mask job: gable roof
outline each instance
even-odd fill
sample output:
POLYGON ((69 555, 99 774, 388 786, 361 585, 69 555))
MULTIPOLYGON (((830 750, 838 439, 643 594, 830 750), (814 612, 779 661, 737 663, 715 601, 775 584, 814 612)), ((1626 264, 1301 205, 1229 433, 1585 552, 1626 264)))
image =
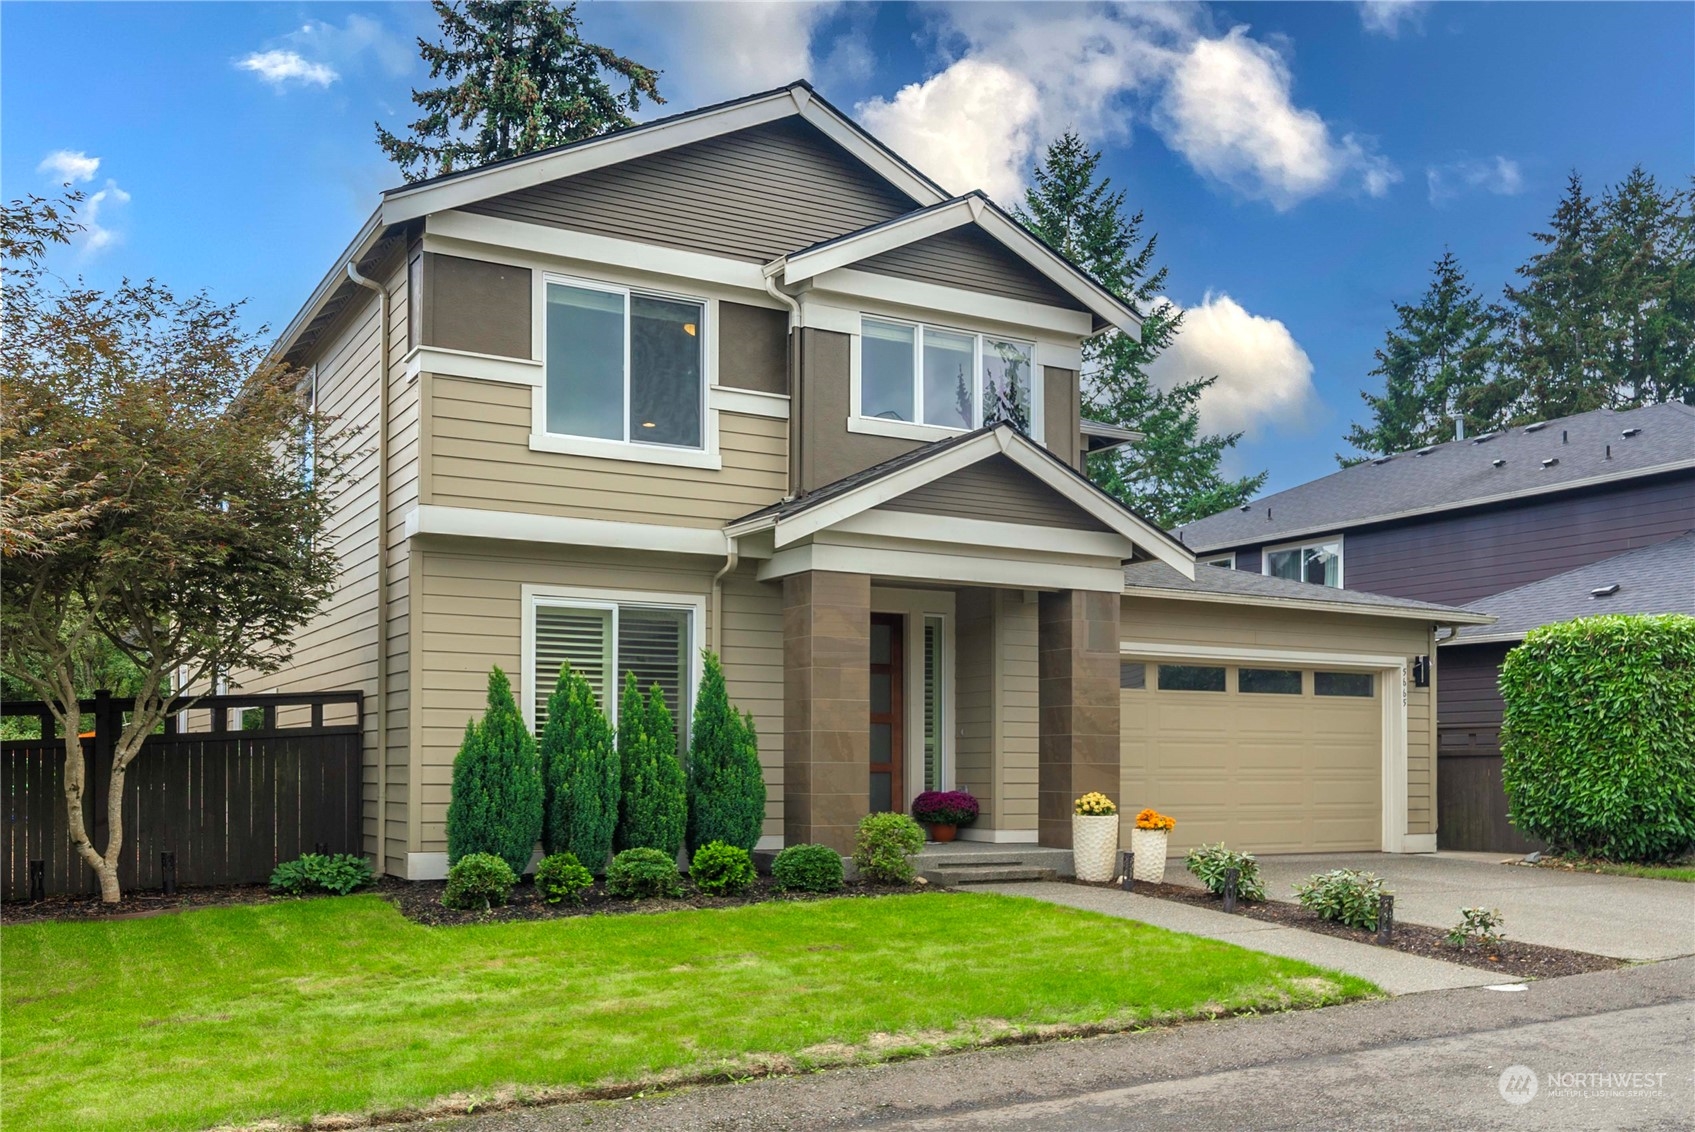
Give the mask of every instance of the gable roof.
POLYGON ((1495 641, 1517 641, 1534 628, 1582 617, 1611 613, 1695 613, 1695 531, 1668 540, 1637 549, 1471 602, 1465 608, 1497 617, 1495 625, 1461 630, 1442 644, 1468 644, 1495 641))
POLYGON ((1139 334, 1142 320, 1136 310, 1014 220, 978 190, 790 253, 768 264, 765 272, 791 287, 836 269, 845 268, 902 247, 967 226, 974 226, 1092 313, 1104 324, 1131 334, 1139 334))
POLYGON ((1194 557, 1175 539, 1099 489, 1082 474, 1003 422, 928 444, 848 476, 801 496, 763 507, 727 524, 725 532, 735 538, 767 529, 776 531, 778 546, 795 541, 957 471, 1000 454, 1076 506, 1183 576, 1195 571, 1194 557))
POLYGON ((1178 528, 1179 537, 1197 553, 1274 542, 1311 534, 1331 533, 1362 525, 1547 494, 1695 467, 1695 409, 1675 401, 1623 411, 1604 409, 1438 445, 1360 464, 1178 528))
POLYGON ((1160 562, 1141 562, 1125 566, 1125 593, 1130 596, 1218 601, 1260 605, 1268 603, 1316 611, 1349 613, 1406 618, 1443 624, 1483 624, 1493 619, 1488 614, 1409 599, 1295 581, 1222 567, 1200 566, 1190 580, 1160 562))

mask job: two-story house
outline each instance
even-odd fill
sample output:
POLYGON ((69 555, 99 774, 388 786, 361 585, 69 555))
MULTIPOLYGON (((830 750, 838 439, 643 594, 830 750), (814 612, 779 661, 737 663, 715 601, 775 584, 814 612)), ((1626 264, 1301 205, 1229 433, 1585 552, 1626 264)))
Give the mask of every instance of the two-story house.
POLYGON ((1507 652, 1532 628, 1595 613, 1695 612, 1695 558, 1688 535, 1695 530, 1695 409, 1673 401, 1626 411, 1598 410, 1371 460, 1189 525, 1175 532, 1202 562, 1250 573, 1457 605, 1499 617, 1496 625, 1464 628, 1440 641, 1438 835, 1441 848, 1520 851, 1532 846, 1508 824, 1500 770, 1499 733, 1503 711, 1497 675, 1507 652))
POLYGON ((387 874, 441 877, 452 763, 466 720, 480 712, 487 669, 504 666, 534 726, 563 662, 588 673, 610 713, 624 671, 661 684, 685 731, 705 649, 721 656, 732 700, 755 717, 770 800, 763 847, 818 841, 845 851, 866 812, 904 809, 923 788, 969 788, 984 810, 966 836, 1000 843, 1068 846, 1073 797, 1091 789, 1179 814, 1179 845, 1222 836, 1254 849, 1432 849, 1427 785, 1435 741, 1426 689, 1408 684, 1410 660, 1432 653, 1436 629, 1490 619, 1441 606, 1198 570, 1190 550, 1095 488, 1080 471, 1085 451, 1134 437, 1079 419, 1080 347, 1091 334, 1138 331, 1136 313, 978 194, 949 195, 802 84, 390 191, 281 337, 317 405, 340 420, 321 443, 358 445, 363 454, 337 496, 341 592, 299 639, 294 665, 252 690, 359 687, 369 695, 366 847, 387 874))

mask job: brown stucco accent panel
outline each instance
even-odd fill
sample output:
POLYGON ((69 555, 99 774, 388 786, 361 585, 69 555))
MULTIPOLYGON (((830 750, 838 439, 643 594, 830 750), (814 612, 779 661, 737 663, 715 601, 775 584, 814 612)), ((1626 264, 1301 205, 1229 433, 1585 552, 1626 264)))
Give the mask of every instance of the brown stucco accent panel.
POLYGON ((857 269, 918 281, 978 291, 999 296, 1073 310, 1087 310, 1080 302, 972 223, 876 255, 853 265, 857 269))
POLYGON ((798 404, 791 401, 791 449, 793 490, 799 495, 920 447, 922 442, 847 432, 847 422, 850 411, 851 335, 808 328, 799 331, 798 404))
POLYGON ((776 394, 788 394, 788 316, 786 311, 723 301, 718 304, 719 316, 718 339, 719 361, 718 383, 723 386, 776 394))
POLYGON ((1070 590, 1040 595, 1038 616, 1039 730, 1038 833, 1041 845, 1070 846, 1073 799, 1092 790, 1115 795, 1120 789, 1119 684, 1120 595, 1114 593, 1070 590))
POLYGON ((1112 528, 1036 479, 1003 455, 997 455, 949 474, 880 505, 879 509, 1026 524, 1045 527, 1104 532, 1112 528))
POLYGON ((783 579, 784 675, 784 844, 819 843, 846 853, 852 851, 857 824, 869 810, 870 735, 869 731, 870 583, 869 575, 812 571, 783 579))
POLYGON ((1077 370, 1044 366, 1044 435, 1046 447, 1075 468, 1082 468, 1082 446, 1080 430, 1080 407, 1077 370))
POLYGON ((424 308, 421 317, 422 342, 426 345, 485 354, 525 358, 532 357, 532 281, 530 269, 434 253, 425 253, 423 269, 424 308))

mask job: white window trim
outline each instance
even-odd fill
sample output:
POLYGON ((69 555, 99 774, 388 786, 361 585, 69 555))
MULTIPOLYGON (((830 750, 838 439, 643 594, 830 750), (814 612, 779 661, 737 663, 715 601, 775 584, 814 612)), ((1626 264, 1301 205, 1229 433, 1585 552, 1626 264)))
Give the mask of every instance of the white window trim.
MULTIPOLYGON (((521 586, 522 634, 519 688, 520 705, 527 727, 535 731, 536 653, 536 610, 542 606, 612 610, 612 641, 616 649, 618 608, 622 606, 688 610, 689 703, 679 705, 678 734, 684 737, 703 674, 702 648, 704 640, 706 598, 702 595, 535 585, 521 586)), ((607 692, 606 716, 616 726, 620 684, 614 674, 607 692)))
POLYGON ((985 340, 990 338, 1029 346, 1031 354, 1031 438, 1039 444, 1044 443, 1045 425, 1045 379, 1041 342, 1033 338, 931 322, 866 311, 859 314, 850 337, 850 405, 846 428, 849 432, 923 441, 941 440, 961 435, 981 426, 983 418, 982 359, 985 340), (914 413, 922 413, 922 365, 924 332, 930 330, 967 336, 973 338, 973 422, 970 428, 891 420, 861 414, 863 322, 869 320, 914 328, 914 413))
POLYGON ((1299 540, 1263 546, 1261 550, 1261 572, 1263 576, 1272 576, 1269 567, 1269 556, 1274 552, 1301 549, 1314 548, 1330 542, 1336 543, 1338 554, 1338 581, 1336 586, 1328 588, 1345 589, 1346 585, 1345 565, 1346 559, 1344 536, 1340 533, 1332 535, 1304 538, 1299 540))
POLYGON ((541 379, 532 389, 531 450, 592 457, 717 470, 723 467, 719 441, 718 409, 711 394, 717 383, 717 330, 720 301, 715 297, 543 270, 533 272, 532 303, 533 350, 542 365, 541 379), (583 437, 547 431, 547 316, 546 297, 549 283, 619 294, 624 297, 624 404, 621 416, 626 433, 629 429, 631 295, 638 294, 700 304, 703 312, 700 332, 702 379, 700 393, 702 447, 690 448, 644 443, 635 440, 583 437))
POLYGON ((1231 569, 1235 569, 1237 564, 1236 553, 1233 551, 1225 555, 1204 556, 1199 558, 1199 564, 1203 565, 1220 566, 1231 569))

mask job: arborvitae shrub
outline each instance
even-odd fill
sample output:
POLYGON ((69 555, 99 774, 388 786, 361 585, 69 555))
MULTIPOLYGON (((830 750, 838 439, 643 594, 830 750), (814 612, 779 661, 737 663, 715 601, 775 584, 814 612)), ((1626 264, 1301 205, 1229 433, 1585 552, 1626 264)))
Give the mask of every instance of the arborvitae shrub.
POLYGON ((548 715, 541 742, 546 788, 544 846, 548 855, 569 851, 592 872, 603 871, 611 851, 619 806, 620 770, 612 730, 586 678, 568 664, 562 665, 555 689, 548 699, 548 715))
POLYGON ((715 840, 752 852, 763 827, 766 796, 752 715, 738 714, 729 700, 720 662, 715 654, 707 652, 693 719, 688 772, 688 844, 692 850, 715 840))
POLYGON ((648 698, 642 698, 633 672, 627 673, 620 705, 617 744, 621 773, 619 819, 613 846, 618 850, 640 847, 657 849, 674 857, 682 847, 686 828, 687 804, 684 775, 676 754, 677 737, 660 687, 654 684, 648 698))
POLYGON ((529 862, 543 823, 544 791, 540 760, 535 742, 513 698, 508 678, 498 666, 490 671, 485 714, 480 724, 469 724, 454 765, 452 791, 447 817, 448 853, 450 864, 471 853, 491 853, 502 858, 515 874, 521 874, 529 862))

